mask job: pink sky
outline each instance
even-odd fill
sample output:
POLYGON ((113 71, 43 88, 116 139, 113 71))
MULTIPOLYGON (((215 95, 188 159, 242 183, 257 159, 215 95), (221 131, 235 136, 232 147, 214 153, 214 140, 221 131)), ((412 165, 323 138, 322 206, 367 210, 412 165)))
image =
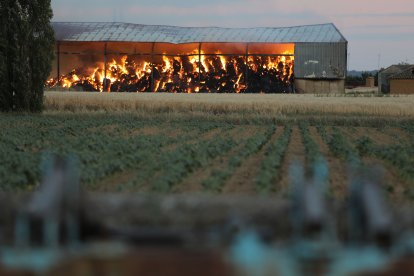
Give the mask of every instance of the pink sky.
POLYGON ((331 22, 337 26, 349 42, 349 50, 350 56, 349 69, 364 70, 377 69, 379 60, 382 68, 398 62, 405 62, 414 63, 414 0, 350 0, 346 1, 328 0, 290 0, 286 1, 274 0, 207 0, 203 1, 175 0, 99 0, 52 0, 55 17, 54 21, 118 21, 145 24, 157 24, 187 26, 253 27, 259 26, 274 27, 324 23, 331 22))

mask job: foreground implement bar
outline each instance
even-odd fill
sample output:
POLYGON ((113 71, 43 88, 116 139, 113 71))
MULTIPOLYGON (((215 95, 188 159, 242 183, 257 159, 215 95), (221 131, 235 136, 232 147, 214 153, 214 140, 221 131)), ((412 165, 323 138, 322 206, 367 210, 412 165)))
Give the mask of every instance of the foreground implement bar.
POLYGON ((30 246, 31 238, 31 229, 25 230, 24 227, 31 227, 32 222, 39 223, 42 227, 42 237, 33 237, 38 240, 42 240, 44 246, 49 247, 56 247, 62 238, 60 234, 61 225, 65 225, 66 238, 64 240, 70 245, 74 245, 79 241, 80 231, 79 218, 80 220, 80 202, 79 171, 76 159, 72 157, 64 158, 56 156, 49 156, 44 163, 44 174, 41 186, 18 217, 16 221, 16 245, 25 247, 30 246), (24 237, 20 235, 29 235, 29 237, 24 237))
POLYGON ((298 162, 293 163, 290 167, 289 173, 291 186, 293 215, 292 217, 295 234, 300 237, 311 236, 318 234, 322 234, 326 229, 328 224, 327 221, 329 217, 326 211, 326 201, 324 196, 327 177, 327 168, 326 164, 322 159, 314 164, 312 175, 312 178, 306 178, 304 168, 302 164, 298 162))
POLYGON ((378 246, 387 247, 391 245, 393 232, 392 217, 390 209, 386 202, 379 183, 381 182, 381 171, 377 168, 366 170, 361 170, 356 173, 352 179, 350 189, 350 225, 351 227, 350 232, 353 236, 351 238, 362 241, 375 242, 378 246))

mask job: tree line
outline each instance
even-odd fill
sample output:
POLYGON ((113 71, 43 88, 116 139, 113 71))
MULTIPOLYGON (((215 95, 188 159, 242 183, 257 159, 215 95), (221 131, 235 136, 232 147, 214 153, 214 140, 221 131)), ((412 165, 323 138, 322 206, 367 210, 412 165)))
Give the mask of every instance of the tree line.
POLYGON ((366 79, 369 77, 374 77, 376 87, 378 84, 378 71, 374 73, 374 72, 363 71, 360 75, 352 75, 348 74, 345 81, 346 86, 349 87, 365 86, 366 82, 366 79))
POLYGON ((23 111, 38 112, 42 110, 43 106, 43 101, 44 85, 50 73, 52 61, 54 57, 54 32, 50 22, 52 18, 53 14, 51 6, 51 0, 0 0, 0 111, 23 111))

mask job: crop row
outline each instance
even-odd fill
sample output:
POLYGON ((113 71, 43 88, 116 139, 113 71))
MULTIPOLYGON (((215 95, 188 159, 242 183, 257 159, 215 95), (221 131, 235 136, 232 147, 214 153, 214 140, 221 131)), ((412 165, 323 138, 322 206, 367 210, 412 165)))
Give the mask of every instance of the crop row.
POLYGON ((139 130, 149 123, 130 120, 120 120, 108 117, 96 122, 95 117, 92 123, 87 117, 83 120, 69 120, 62 122, 54 118, 44 118, 40 121, 36 116, 29 125, 27 118, 22 117, 13 119, 15 127, 6 127, 6 135, 0 135, 0 157, 2 161, 0 167, 0 190, 29 189, 40 182, 40 170, 39 165, 45 153, 54 153, 62 155, 76 155, 80 161, 82 184, 93 183, 112 174, 133 168, 154 158, 153 156, 160 155, 163 148, 169 145, 180 143, 184 144, 189 140, 193 139, 219 126, 215 124, 168 126, 159 125, 160 129, 164 129, 159 134, 151 135, 139 134, 139 130), (114 125, 114 130, 108 133, 104 131, 88 132, 89 128, 98 126, 114 125), (170 137, 164 134, 170 130, 175 130, 178 126, 183 130, 183 135, 176 137, 170 137), (129 130, 133 128, 137 130, 138 134, 132 137, 119 135, 124 130, 129 130))
MULTIPOLYGON (((137 173, 126 183, 121 183, 119 190, 133 190, 145 185, 156 191, 167 192, 194 172, 211 166, 219 156, 227 154, 229 157, 223 167, 215 170, 202 182, 205 190, 219 192, 230 178, 248 157, 263 149, 263 156, 258 169, 256 188, 259 193, 267 193, 273 190, 282 173, 287 173, 281 171, 291 136, 292 126, 291 121, 285 124, 283 133, 273 141, 269 142, 276 128, 275 121, 269 122, 263 130, 249 137, 241 138, 232 130, 250 127, 256 123, 252 121, 243 125, 221 121, 197 118, 193 121, 143 119, 133 115, 102 114, 89 114, 20 115, 16 116, 6 115, 0 117, 0 127, 2 131, 0 138, 0 190, 23 190, 35 188, 39 184, 41 175, 39 165, 48 152, 64 155, 75 155, 80 159, 81 178, 82 184, 93 189, 105 179, 117 173, 133 171, 137 173), (209 133, 218 129, 220 134, 213 137, 209 133), (155 129, 147 133, 145 129, 155 129)), ((409 181, 414 181, 414 139, 410 141, 395 138, 395 143, 388 145, 378 145, 372 137, 366 137, 353 141, 344 136, 340 129, 343 126, 332 127, 332 131, 327 131, 330 122, 317 125, 318 132, 333 154, 349 163, 357 166, 361 165, 361 157, 370 156, 380 159, 390 166, 395 167, 400 176, 409 181)), ((322 157, 319 146, 312 138, 309 131, 309 125, 319 123, 306 120, 299 124, 308 164, 312 164, 322 157)), ((414 124, 402 123, 393 127, 399 127, 410 137, 414 137, 414 124)))
POLYGON ((311 136, 310 132, 309 131, 309 125, 306 123, 300 123, 299 126, 300 131, 301 131, 303 143, 305 148, 306 158, 307 161, 309 165, 312 165, 323 158, 322 154, 321 154, 319 146, 314 140, 311 136))
POLYGON ((386 161, 389 164, 393 166, 400 175, 405 179, 409 181, 414 181, 414 143, 406 144, 400 143, 389 145, 379 145, 374 142, 370 137, 364 136, 356 141, 356 147, 359 151, 361 155, 369 156, 373 156, 386 161))
POLYGON ((351 142, 342 135, 341 131, 336 127, 332 127, 332 133, 330 136, 327 132, 325 126, 319 125, 318 124, 317 129, 323 140, 328 146, 331 152, 336 156, 343 159, 350 165, 356 167, 362 165, 358 150, 353 146, 351 142))
POLYGON ((275 184, 281 175, 281 168, 284 160, 291 135, 292 131, 292 127, 289 125, 284 126, 284 131, 282 135, 272 143, 266 151, 263 159, 261 165, 260 170, 257 181, 257 189, 259 193, 267 193, 275 189, 275 184))
POLYGON ((258 152, 270 140, 272 135, 276 129, 276 125, 271 125, 264 133, 260 132, 255 135, 247 140, 245 144, 242 148, 229 158, 227 166, 222 169, 214 170, 208 178, 202 182, 204 189, 209 191, 220 192, 224 185, 226 181, 232 176, 235 171, 242 163, 245 159, 253 154, 258 152))
POLYGON ((178 184, 187 176, 196 170, 209 164, 216 157, 229 151, 238 144, 230 135, 228 129, 223 134, 212 139, 198 139, 195 143, 187 144, 180 144, 172 151, 157 155, 153 155, 148 161, 146 165, 139 168, 139 175, 124 185, 120 186, 120 190, 125 189, 138 188, 143 185, 150 185, 152 190, 158 192, 169 192, 173 186, 178 184))

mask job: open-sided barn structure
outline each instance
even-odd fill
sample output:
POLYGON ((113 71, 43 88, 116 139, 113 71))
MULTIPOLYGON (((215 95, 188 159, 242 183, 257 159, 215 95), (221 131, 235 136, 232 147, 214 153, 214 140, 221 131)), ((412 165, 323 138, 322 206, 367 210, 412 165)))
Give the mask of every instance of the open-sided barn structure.
POLYGON ((46 85, 51 87, 60 86, 81 90, 104 91, 120 91, 197 92, 236 92, 253 93, 258 92, 273 93, 277 92, 338 93, 343 92, 347 66, 347 41, 333 24, 327 24, 277 28, 235 28, 158 26, 118 23, 75 23, 53 22, 56 39, 56 57, 51 78, 46 85))

